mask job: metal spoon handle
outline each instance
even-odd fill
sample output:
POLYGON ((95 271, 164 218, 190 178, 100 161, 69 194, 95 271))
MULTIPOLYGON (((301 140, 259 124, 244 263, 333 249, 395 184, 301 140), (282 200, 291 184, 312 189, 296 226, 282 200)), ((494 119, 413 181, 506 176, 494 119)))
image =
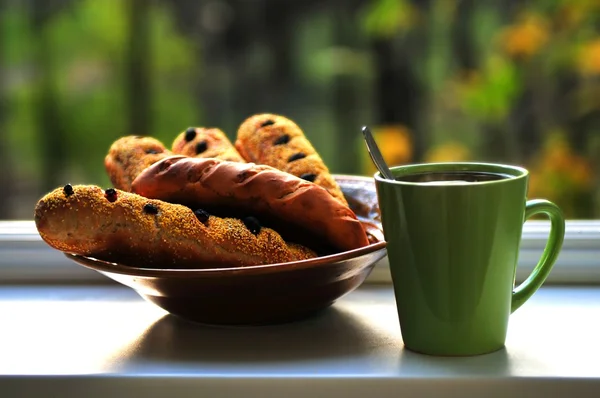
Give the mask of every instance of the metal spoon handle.
POLYGON ((378 147, 370 130, 367 126, 362 127, 362 131, 367 147, 370 156, 373 162, 384 178, 394 180, 395 178, 391 171, 385 162, 381 153, 378 147))

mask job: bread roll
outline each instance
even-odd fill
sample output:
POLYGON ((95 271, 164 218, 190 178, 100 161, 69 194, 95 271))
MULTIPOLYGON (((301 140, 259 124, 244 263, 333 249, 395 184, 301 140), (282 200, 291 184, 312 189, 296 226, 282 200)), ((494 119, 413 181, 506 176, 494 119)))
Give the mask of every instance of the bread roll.
POLYGON ((37 204, 35 210, 35 224, 43 240, 52 247, 59 250, 132 266, 152 268, 211 268, 238 267, 287 262, 312 258, 317 255, 313 251, 299 245, 286 243, 279 234, 271 229, 262 227, 255 217, 247 217, 243 219, 215 217, 200 209, 193 211, 188 207, 145 198, 138 195, 111 188, 105 191, 94 185, 66 185, 47 194, 37 204))
POLYGON ((247 162, 251 162, 268 165, 314 183, 322 187, 343 204, 348 205, 339 186, 318 154, 297 124, 283 116, 272 114, 259 114, 246 119, 239 127, 235 144, 236 149, 247 162))
POLYGON ((142 170, 159 160, 173 154, 158 140, 152 137, 132 136, 125 136, 117 140, 112 144, 104 161, 105 168, 108 174, 113 187, 121 190, 130 191, 132 182, 142 170))
POLYGON ((192 157, 215 158, 232 161, 244 162, 244 160, 233 145, 224 132, 216 128, 195 128, 191 127, 179 134, 174 141, 172 145, 172 153, 192 157))
POLYGON ((286 238, 309 246, 314 249, 326 244, 338 251, 352 250, 369 244, 365 231, 353 211, 332 196, 322 187, 269 166, 225 161, 211 158, 206 159, 174 156, 162 160, 145 169, 133 182, 132 191, 145 197, 183 204, 192 208, 201 207, 230 214, 236 211, 238 215, 252 214, 265 220, 265 225, 270 225, 286 238))

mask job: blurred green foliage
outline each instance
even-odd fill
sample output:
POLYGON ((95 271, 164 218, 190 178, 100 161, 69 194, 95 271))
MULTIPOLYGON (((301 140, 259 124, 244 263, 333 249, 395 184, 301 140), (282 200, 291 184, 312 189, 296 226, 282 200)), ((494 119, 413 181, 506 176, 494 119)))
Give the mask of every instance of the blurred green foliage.
POLYGON ((412 75, 422 89, 416 122, 396 124, 397 135, 390 134, 391 123, 382 123, 387 149, 406 144, 406 127, 413 141, 420 141, 421 152, 413 149, 408 159, 404 151, 389 149, 388 162, 393 163, 424 161, 479 160, 518 163, 531 170, 530 196, 545 197, 557 202, 570 218, 597 218, 600 214, 599 174, 600 84, 600 2, 590 0, 533 2, 519 1, 472 1, 438 0, 425 3, 403 0, 377 0, 370 3, 363 23, 370 34, 392 42, 396 53, 405 55, 412 75), (407 22, 393 15, 402 10, 413 19, 407 22))
POLYGON ((102 161, 111 143, 121 135, 152 135, 169 146, 177 133, 191 125, 219 126, 233 139, 240 121, 256 112, 282 113, 298 122, 334 173, 370 174, 373 170, 360 137, 360 125, 373 125, 389 163, 453 160, 486 160, 520 164, 531 169, 530 195, 555 200, 571 218, 600 218, 600 135, 600 3, 591 0, 534 2, 495 0, 360 0, 336 1, 214 0, 210 2, 123 0, 38 0, 29 2, 0 2, 0 167, 4 169, 0 182, 14 188, 0 200, 0 218, 29 218, 35 202, 46 191, 66 182, 109 185, 102 161))

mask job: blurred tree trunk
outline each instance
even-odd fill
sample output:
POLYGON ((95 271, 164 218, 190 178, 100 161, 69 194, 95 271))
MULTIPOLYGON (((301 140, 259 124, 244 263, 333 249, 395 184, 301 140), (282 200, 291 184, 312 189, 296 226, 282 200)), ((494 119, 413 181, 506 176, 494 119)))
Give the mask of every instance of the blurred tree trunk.
POLYGON ((418 133, 418 116, 420 96, 418 81, 411 68, 408 51, 403 51, 399 54, 394 50, 393 41, 389 39, 376 39, 371 43, 375 61, 375 80, 376 112, 377 118, 376 123, 384 125, 399 124, 406 126, 412 133, 413 155, 413 160, 420 159, 426 149, 423 135, 418 133))
POLYGON ((461 69, 469 71, 478 67, 474 47, 472 36, 472 29, 471 20, 474 10, 474 0, 462 0, 457 4, 456 20, 453 25, 453 34, 454 38, 453 43, 454 53, 461 69))
MULTIPOLYGON (((201 120, 200 114, 210 115, 208 123, 224 128, 221 123, 221 119, 213 120, 212 115, 220 115, 218 111, 223 105, 223 98, 217 97, 223 92, 217 88, 222 84, 218 76, 213 73, 220 70, 214 64, 216 63, 214 57, 218 60, 221 47, 220 36, 206 31, 203 25, 204 18, 202 14, 207 3, 194 0, 161 0, 163 4, 171 8, 175 17, 175 23, 178 30, 192 43, 194 58, 197 66, 194 78, 190 83, 198 111, 194 119, 187 122, 190 126, 206 122, 201 120), (205 54, 210 54, 210 58, 204 59, 205 54)), ((189 127, 187 124, 177 127, 182 130, 189 127)))
POLYGON ((485 159, 486 161, 503 163, 504 162, 514 162, 514 160, 509 160, 509 151, 507 147, 506 132, 504 127, 495 123, 484 123, 480 128, 482 136, 482 150, 480 154, 476 154, 481 158, 485 159))
POLYGON ((183 1, 172 4, 177 8, 178 20, 187 27, 181 28, 197 43, 196 50, 198 62, 202 71, 196 84, 196 96, 199 108, 203 110, 206 116, 206 123, 219 126, 233 139, 242 120, 254 113, 263 112, 282 112, 290 100, 289 89, 292 82, 292 38, 294 10, 301 3, 264 0, 250 2, 245 0, 230 0, 221 2, 219 6, 183 1), (188 15, 200 15, 201 23, 190 21, 188 15), (206 25, 206 20, 213 20, 210 27, 206 25))
POLYGON ((34 0, 32 4, 31 13, 35 50, 34 56, 37 75, 37 81, 35 93, 34 109, 37 125, 37 135, 39 140, 41 159, 40 181, 42 190, 47 191, 65 183, 61 178, 62 173, 67 166, 68 152, 68 147, 65 133, 61 118, 52 56, 53 50, 46 28, 52 15, 60 9, 65 3, 64 1, 48 0, 34 0))
MULTIPOLYGON (((570 138, 570 142, 574 150, 582 154, 586 152, 588 143, 588 134, 594 134, 594 130, 600 125, 600 111, 597 107, 600 103, 600 101, 595 100, 596 107, 591 107, 587 112, 579 114, 575 116, 573 111, 569 112, 565 111, 565 98, 572 98, 574 92, 581 91, 587 84, 592 90, 597 84, 587 82, 572 72, 564 72, 557 74, 555 79, 556 91, 551 111, 553 115, 557 118, 557 125, 565 126, 570 138)), ((596 95, 593 96, 597 98, 598 90, 595 90, 596 95)), ((572 106, 571 109, 576 108, 572 106)))
MULTIPOLYGON (((262 56, 266 53, 264 33, 267 29, 265 19, 266 0, 249 1, 245 0, 232 1, 235 18, 223 35, 223 46, 224 60, 229 72, 229 99, 237 120, 231 128, 233 134, 242 119, 254 113, 264 112, 267 106, 265 102, 272 89, 267 77, 266 69, 269 65, 265 62, 257 62, 257 57, 262 56)), ((277 21, 269 21, 268 24, 277 23, 277 21)))
POLYGON ((525 83, 523 88, 523 92, 516 100, 510 111, 509 117, 507 119, 507 125, 513 133, 516 141, 516 158, 509 160, 515 162, 526 162, 533 156, 539 152, 542 142, 541 128, 535 113, 532 108, 536 107, 536 96, 533 89, 529 85, 525 83))
POLYGON ((245 67, 243 56, 248 34, 244 29, 252 29, 252 25, 247 24, 248 15, 245 11, 251 11, 255 2, 229 0, 216 3, 185 1, 178 5, 179 12, 184 12, 189 15, 181 15, 180 20, 188 23, 185 29, 194 43, 197 62, 199 66, 194 90, 198 108, 204 116, 203 120, 197 119, 203 126, 219 126, 233 141, 238 122, 234 112, 239 111, 237 103, 250 98, 251 93, 243 92, 239 87, 240 78, 236 73, 236 68, 245 67))
POLYGON ((151 108, 151 79, 150 32, 148 15, 153 2, 146 0, 128 0, 128 20, 129 24, 128 41, 128 49, 126 54, 127 64, 127 72, 125 76, 125 83, 129 117, 129 134, 142 135, 149 134, 152 115, 151 108))
MULTIPOLYGON (((3 46, 5 37, 1 37, 0 40, 0 185, 7 194, 0 195, 0 220, 9 218, 11 214, 10 202, 9 199, 11 195, 11 189, 14 185, 13 182, 14 178, 12 164, 9 155, 10 151, 8 139, 8 133, 5 124, 6 105, 5 76, 6 75, 3 60, 3 46)), ((0 0, 0 16, 6 6, 5 1, 0 0)), ((0 31, 3 27, 0 23, 0 31)))
POLYGON ((263 85, 268 87, 268 91, 257 87, 263 94, 261 101, 261 106, 283 114, 288 114, 293 107, 294 97, 289 95, 294 85, 293 67, 294 43, 294 31, 297 27, 296 22, 302 12, 301 8, 309 7, 311 2, 305 1, 300 2, 296 1, 263 0, 264 4, 264 10, 261 23, 263 27, 260 32, 261 40, 269 51, 269 55, 272 61, 268 67, 263 71, 263 85))
POLYGON ((232 88, 228 78, 233 78, 230 68, 233 66, 227 61, 229 57, 229 52, 225 45, 223 35, 217 34, 204 33, 200 38, 196 50, 196 58, 202 72, 198 73, 195 88, 195 97, 197 102, 197 106, 204 116, 204 120, 198 121, 205 125, 219 126, 227 134, 230 139, 233 139, 235 133, 231 131, 234 126, 228 118, 231 106, 231 101, 234 101, 228 93, 232 88))
MULTIPOLYGON (((336 173, 343 174, 359 174, 359 147, 354 144, 361 134, 360 129, 364 121, 358 119, 359 115, 358 108, 360 104, 360 96, 355 77, 347 73, 336 73, 333 79, 333 109, 335 121, 335 144, 334 157, 337 161, 336 173)), ((335 46, 353 48, 356 44, 356 37, 358 33, 357 23, 352 16, 357 4, 347 4, 354 3, 347 0, 336 0, 331 2, 332 6, 331 11, 333 26, 333 41, 335 46)))

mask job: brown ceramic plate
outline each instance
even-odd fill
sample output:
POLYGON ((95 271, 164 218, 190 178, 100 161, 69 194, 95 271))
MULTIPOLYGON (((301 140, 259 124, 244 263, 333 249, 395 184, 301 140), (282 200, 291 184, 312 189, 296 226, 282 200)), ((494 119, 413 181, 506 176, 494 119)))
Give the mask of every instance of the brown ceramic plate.
POLYGON ((342 296, 352 291, 362 284, 378 261, 386 255, 386 243, 383 238, 374 184, 371 178, 352 176, 335 175, 351 207, 371 233, 376 236, 375 242, 363 248, 302 261, 245 267, 220 269, 162 269, 138 268, 66 253, 67 257, 86 267, 97 271, 116 281, 132 288, 145 299, 157 305, 170 313, 192 321, 210 324, 231 325, 250 325, 285 322, 301 319, 329 306, 342 296))

